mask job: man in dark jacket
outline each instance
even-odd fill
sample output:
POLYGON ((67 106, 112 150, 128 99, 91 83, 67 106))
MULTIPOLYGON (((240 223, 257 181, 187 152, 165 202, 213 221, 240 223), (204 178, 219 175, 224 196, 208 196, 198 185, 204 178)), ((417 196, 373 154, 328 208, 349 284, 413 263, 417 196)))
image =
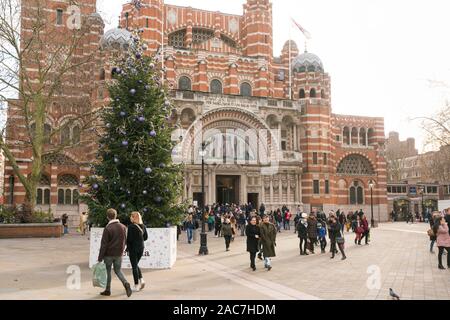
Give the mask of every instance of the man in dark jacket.
POLYGON ((104 229, 101 241, 101 246, 98 258, 98 262, 105 262, 107 273, 107 283, 105 291, 100 294, 104 296, 111 296, 111 268, 113 265, 115 273, 122 283, 125 288, 127 296, 130 297, 132 293, 131 286, 127 281, 121 270, 122 258, 125 249, 126 241, 126 228, 117 218, 117 212, 113 209, 108 209, 107 212, 108 224, 104 229))
POLYGON ((307 220, 308 225, 307 226, 307 232, 309 240, 309 249, 310 253, 314 254, 314 246, 317 241, 317 234, 318 236, 317 229, 317 220, 314 214, 311 214, 307 220))
POLYGON ((307 220, 307 214, 303 213, 301 217, 301 220, 298 221, 297 226, 298 236, 300 240, 299 246, 300 248, 300 255, 308 255, 307 251, 306 253, 308 235, 307 230, 308 224, 306 218, 307 220))

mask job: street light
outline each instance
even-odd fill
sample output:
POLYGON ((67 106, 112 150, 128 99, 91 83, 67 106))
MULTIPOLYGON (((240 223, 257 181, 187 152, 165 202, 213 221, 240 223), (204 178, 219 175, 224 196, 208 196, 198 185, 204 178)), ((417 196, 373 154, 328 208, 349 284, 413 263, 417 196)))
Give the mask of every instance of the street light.
POLYGON ((420 186, 419 189, 419 194, 420 194, 422 199, 421 199, 422 215, 425 218, 424 212, 425 214, 424 205, 424 194, 425 190, 423 186, 420 186))
POLYGON ((199 252, 199 255, 208 255, 207 238, 207 236, 205 224, 205 191, 204 189, 205 185, 204 180, 205 176, 204 172, 206 151, 205 150, 208 144, 207 145, 204 141, 201 146, 201 150, 199 153, 202 159, 202 190, 201 188, 202 198, 201 210, 202 214, 202 223, 201 240, 199 252))
POLYGON ((375 227, 375 223, 373 213, 373 189, 375 185, 375 182, 372 180, 370 180, 369 183, 370 192, 371 196, 371 227, 373 228, 375 227))

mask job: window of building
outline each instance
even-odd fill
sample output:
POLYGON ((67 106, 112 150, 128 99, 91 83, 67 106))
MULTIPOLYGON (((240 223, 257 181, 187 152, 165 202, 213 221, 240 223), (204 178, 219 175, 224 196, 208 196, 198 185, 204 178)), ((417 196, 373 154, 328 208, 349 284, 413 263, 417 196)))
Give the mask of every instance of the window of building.
POLYGON ((306 94, 304 89, 300 89, 299 95, 299 99, 304 99, 306 98, 306 94))
POLYGON ((329 184, 329 180, 325 180, 325 194, 330 194, 329 184))
POLYGON ((363 156, 354 154, 355 155, 350 155, 343 159, 339 164, 337 168, 337 174, 358 175, 374 175, 374 171, 371 164, 369 160, 363 156))
POLYGON ((100 71, 100 74, 99 79, 101 80, 105 80, 106 76, 105 69, 102 68, 100 71))
POLYGON ((42 175, 38 185, 36 199, 36 203, 39 205, 49 205, 50 203, 50 180, 48 176, 46 175, 42 175))
POLYGON ((389 186, 388 185, 387 190, 388 193, 392 193, 392 188, 393 187, 389 186))
POLYGON ((282 151, 287 151, 288 147, 287 149, 287 130, 281 130, 281 147, 282 151))
POLYGON ((81 129, 79 125, 75 125, 72 130, 72 136, 73 142, 74 144, 78 144, 80 141, 81 133, 81 129))
POLYGON ((192 85, 191 80, 190 78, 186 76, 183 76, 179 78, 178 86, 179 90, 187 91, 191 91, 192 89, 192 85))
POLYGON ((219 80, 215 79, 211 81, 210 86, 210 92, 214 94, 222 94, 223 90, 222 88, 222 84, 219 80))
POLYGON ((317 165, 318 163, 318 154, 317 152, 313 152, 313 164, 317 165))
POLYGON ((149 28, 149 18, 146 18, 146 28, 149 28))
POLYGON ((360 186, 359 182, 357 182, 355 181, 353 185, 350 187, 349 192, 350 193, 349 196, 350 203, 351 205, 360 204, 364 204, 364 190, 362 186, 360 186))
POLYGON ((172 46, 176 48, 183 48, 185 47, 184 43, 186 34, 186 30, 181 30, 170 34, 169 37, 169 46, 172 46))
POLYGON ((317 96, 316 91, 313 87, 310 91, 310 98, 316 98, 317 96))
POLYGON ((246 82, 245 82, 241 84, 240 89, 240 94, 243 96, 249 97, 252 96, 252 88, 250 84, 246 82))
POLYGON ((199 44, 209 40, 210 39, 214 38, 214 31, 207 29, 197 28, 193 28, 192 38, 193 44, 199 44))
POLYGON ((326 95, 324 90, 322 88, 321 93, 321 97, 322 99, 326 99, 326 95))
POLYGON ((61 144, 66 145, 70 143, 70 128, 67 124, 66 126, 62 128, 61 133, 61 144))
POLYGON ((59 25, 63 25, 63 10, 61 9, 57 9, 56 12, 56 24, 59 25))
POLYGON ((339 142, 340 142, 341 138, 340 140, 340 135, 336 135, 336 141, 339 142))
POLYGON ((58 180, 58 205, 78 205, 79 192, 78 189, 78 180, 75 176, 71 175, 61 175, 58 180))
POLYGON ((328 161, 327 157, 327 153, 323 153, 323 164, 326 165, 328 164, 327 161, 328 163, 327 159, 328 161))
POLYGON ((125 14, 125 26, 127 30, 129 26, 129 14, 127 11, 125 14))
POLYGON ((320 194, 320 187, 319 180, 314 180, 313 183, 313 190, 314 194, 320 194))
POLYGON ((15 180, 13 175, 12 174, 9 178, 9 185, 10 189, 8 203, 12 205, 14 201, 14 194, 15 180))

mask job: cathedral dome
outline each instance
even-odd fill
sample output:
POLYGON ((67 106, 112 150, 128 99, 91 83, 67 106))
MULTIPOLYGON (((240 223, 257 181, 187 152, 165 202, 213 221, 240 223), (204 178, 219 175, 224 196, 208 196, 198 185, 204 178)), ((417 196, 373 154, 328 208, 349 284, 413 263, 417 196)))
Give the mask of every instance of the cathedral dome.
POLYGON ((128 30, 119 28, 115 28, 107 31, 103 36, 100 41, 100 45, 101 49, 106 50, 116 49, 117 50, 127 50, 132 42, 132 34, 128 30))
POLYGON ((294 58, 292 66, 293 66, 293 70, 296 72, 324 72, 324 69, 323 64, 321 60, 317 55, 307 52, 304 53, 294 58))

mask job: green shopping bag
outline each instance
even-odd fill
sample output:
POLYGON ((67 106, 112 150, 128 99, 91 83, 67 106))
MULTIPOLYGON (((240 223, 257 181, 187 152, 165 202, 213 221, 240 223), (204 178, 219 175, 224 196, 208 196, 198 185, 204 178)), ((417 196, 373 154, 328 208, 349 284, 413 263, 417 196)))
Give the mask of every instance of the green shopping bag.
POLYGON ((95 264, 93 267, 93 286, 95 287, 106 288, 107 279, 107 275, 106 266, 103 262, 102 262, 95 264))

